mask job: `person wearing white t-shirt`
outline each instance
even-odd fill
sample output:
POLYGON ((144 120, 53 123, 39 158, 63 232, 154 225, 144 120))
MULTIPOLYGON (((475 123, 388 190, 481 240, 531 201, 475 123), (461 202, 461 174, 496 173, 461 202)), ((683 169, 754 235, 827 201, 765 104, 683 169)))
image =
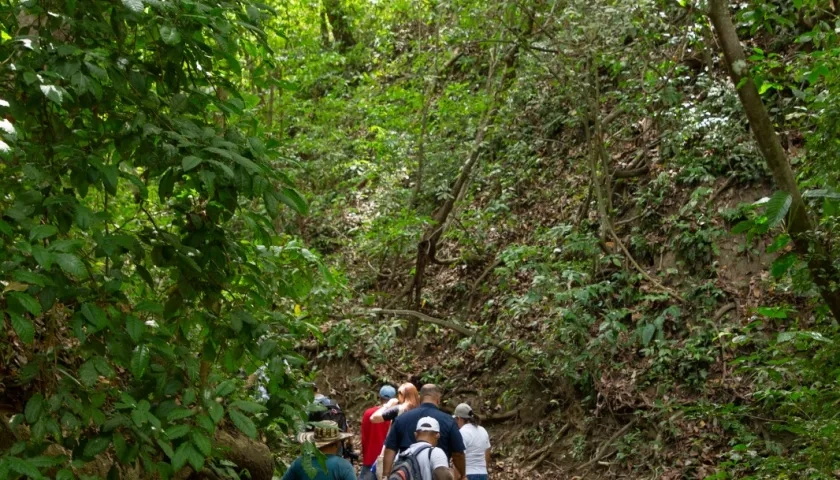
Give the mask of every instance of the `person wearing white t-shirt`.
POLYGON ((397 462, 402 456, 415 455, 423 480, 455 480, 449 466, 449 461, 444 451, 436 446, 440 437, 440 429, 439 422, 432 417, 423 417, 418 421, 415 433, 416 442, 397 456, 397 462))
POLYGON ((462 436, 465 447, 466 469, 466 476, 467 480, 488 480, 488 471, 487 467, 490 462, 490 449, 491 447, 487 431, 483 427, 476 425, 476 418, 471 407, 465 403, 457 405, 453 416, 456 420, 462 436))

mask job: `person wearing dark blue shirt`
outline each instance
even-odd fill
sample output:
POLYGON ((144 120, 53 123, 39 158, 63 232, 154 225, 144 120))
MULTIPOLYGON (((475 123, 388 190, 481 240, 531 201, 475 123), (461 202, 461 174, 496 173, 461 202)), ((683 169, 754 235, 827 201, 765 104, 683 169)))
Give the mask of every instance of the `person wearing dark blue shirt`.
POLYGON ((447 457, 451 460, 462 478, 465 474, 465 446, 457 424, 452 417, 438 408, 441 398, 441 391, 436 385, 426 384, 421 388, 420 395, 421 405, 399 416, 392 424, 391 429, 385 441, 385 451, 383 465, 383 474, 386 478, 390 472, 397 454, 407 449, 416 442, 415 435, 415 428, 420 418, 431 417, 438 421, 440 428, 440 438, 437 446, 443 450, 447 457))

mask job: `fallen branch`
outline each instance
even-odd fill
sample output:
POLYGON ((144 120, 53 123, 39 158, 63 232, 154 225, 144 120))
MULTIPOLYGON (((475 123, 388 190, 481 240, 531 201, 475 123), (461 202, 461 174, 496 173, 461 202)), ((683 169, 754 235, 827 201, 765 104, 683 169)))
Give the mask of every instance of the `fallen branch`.
POLYGON ((485 417, 480 418, 482 424, 487 424, 500 423, 517 418, 519 414, 519 409, 514 409, 514 410, 500 414, 494 415, 489 415, 485 417))
POLYGON ((619 430, 608 439, 600 445, 596 451, 595 455, 592 459, 576 468, 578 470, 585 469, 598 462, 610 455, 612 455, 616 451, 606 452, 606 448, 612 445, 613 442, 623 435, 632 427, 636 424, 638 418, 633 418, 629 423, 619 430))
POLYGON ((730 303, 723 306, 717 310, 713 317, 713 323, 717 323, 721 319, 730 311, 737 308, 737 305, 734 303, 730 303))
POLYGON ((716 189, 706 202, 705 205, 707 207, 713 203, 717 198, 720 194, 727 190, 733 184, 736 179, 734 176, 730 176, 718 189, 716 189))
POLYGON ((617 179, 626 178, 631 178, 641 176, 646 174, 650 171, 650 167, 645 166, 633 169, 628 169, 616 170, 612 172, 612 176, 617 179))
POLYGON ((667 294, 681 303, 685 303, 685 301, 679 294, 668 288, 652 277, 639 265, 624 245, 611 226, 610 226, 609 230, 617 245, 619 246, 626 256, 628 261, 632 264, 641 275, 663 292, 667 294))
POLYGON ((554 447, 562 438, 565 432, 569 429, 571 422, 567 422, 561 429, 550 443, 532 453, 527 457, 527 461, 534 460, 534 463, 527 468, 526 471, 530 472, 537 468, 545 459, 549 457, 554 447))

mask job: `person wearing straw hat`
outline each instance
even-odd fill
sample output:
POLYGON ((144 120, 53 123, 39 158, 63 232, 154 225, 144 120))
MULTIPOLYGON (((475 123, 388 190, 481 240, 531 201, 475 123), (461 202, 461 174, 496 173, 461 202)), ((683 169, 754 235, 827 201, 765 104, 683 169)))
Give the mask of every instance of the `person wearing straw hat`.
POLYGON ((478 419, 469 405, 465 403, 461 403, 455 408, 453 416, 457 423, 465 446, 466 480, 488 480, 488 466, 490 462, 490 450, 491 446, 488 433, 485 429, 477 424, 478 419))
POLYGON ((301 433, 296 437, 301 444, 312 443, 326 456, 326 472, 315 456, 310 456, 311 468, 315 473, 315 477, 308 475, 303 464, 303 456, 298 457, 290 466, 281 480, 356 480, 355 472, 350 462, 338 455, 340 445, 342 441, 353 436, 353 434, 341 432, 338 425, 335 421, 322 421, 314 424, 314 430, 301 433))

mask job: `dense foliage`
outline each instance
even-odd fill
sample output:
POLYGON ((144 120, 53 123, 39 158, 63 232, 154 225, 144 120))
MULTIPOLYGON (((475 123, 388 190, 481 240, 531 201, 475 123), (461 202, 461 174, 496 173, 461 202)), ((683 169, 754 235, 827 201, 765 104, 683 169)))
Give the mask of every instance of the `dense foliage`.
POLYGON ((301 361, 293 352, 294 343, 311 330, 302 312, 312 299, 325 296, 332 276, 296 238, 276 232, 284 204, 303 215, 307 206, 284 173, 288 163, 278 154, 277 143, 266 137, 254 108, 258 102, 242 74, 246 61, 253 70, 276 68, 262 20, 276 14, 267 7, 240 3, 126 1, 15 2, 2 8, 2 143, 0 223, 3 330, 2 362, 4 402, 21 414, 4 423, 5 453, 0 460, 0 478, 71 478, 136 468, 167 477, 188 464, 198 472, 213 455, 213 437, 226 421, 250 437, 258 436, 253 416, 267 407, 239 397, 238 373, 267 364, 271 380, 268 389, 278 400, 269 413, 274 421, 294 425, 310 393, 299 386, 301 361), (84 464, 110 451, 103 473, 84 464))
POLYGON ((0 477, 172 476, 206 468, 228 475, 222 432, 287 434, 297 427, 312 393, 303 381, 311 375, 298 347, 324 341, 322 356, 363 359, 386 371, 422 370, 424 378, 452 388, 486 373, 492 380, 486 403, 510 408, 536 398, 552 398, 549 421, 533 426, 539 441, 564 434, 569 463, 614 453, 616 465, 644 476, 718 478, 832 477, 840 465, 837 413, 837 323, 824 299, 837 285, 837 120, 840 115, 836 7, 813 0, 752 0, 727 8, 748 55, 745 64, 727 65, 704 2, 635 1, 323 0, 319 2, 26 0, 0 6, 0 286, 0 399, 0 477), (738 96, 753 82, 796 175, 793 192, 780 186, 738 96), (438 342, 449 352, 425 365, 411 338, 420 314, 447 318, 433 326, 419 325, 420 343, 438 342), (264 365, 268 403, 250 399, 243 377, 264 365), (603 450, 601 434, 611 422, 632 427, 603 450), (371 306, 409 314, 409 328, 397 317, 369 315, 371 306), (795 230, 803 208, 810 228, 795 230))

